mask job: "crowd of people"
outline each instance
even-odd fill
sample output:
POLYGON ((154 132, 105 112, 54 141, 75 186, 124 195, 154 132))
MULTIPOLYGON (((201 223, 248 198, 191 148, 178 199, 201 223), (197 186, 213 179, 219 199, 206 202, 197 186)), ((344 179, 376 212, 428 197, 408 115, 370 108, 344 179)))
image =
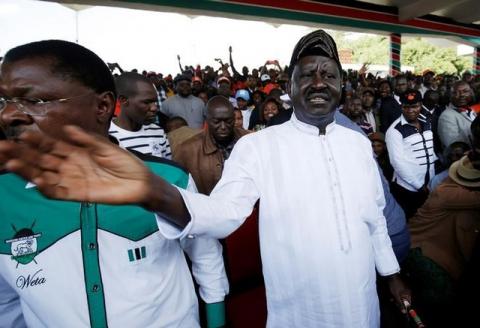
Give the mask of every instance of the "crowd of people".
POLYGON ((409 72, 383 78, 371 75, 365 65, 358 71, 343 71, 333 39, 324 31, 316 31, 299 40, 287 67, 272 59, 259 68, 236 70, 230 46, 228 64, 217 58, 219 68, 183 66, 178 55, 180 74, 175 76, 149 71, 124 71, 118 63, 105 65, 97 56, 81 46, 61 41, 41 41, 10 50, 2 61, 0 73, 0 125, 4 141, 0 143, 0 165, 4 165, 1 187, 3 216, 0 237, 6 241, 0 248, 0 325, 19 327, 41 323, 47 327, 75 322, 80 326, 123 326, 194 327, 199 324, 197 302, 184 251, 206 307, 205 324, 212 328, 229 324, 224 305, 228 284, 219 241, 240 227, 255 206, 260 208, 259 231, 270 327, 401 327, 406 319, 391 313, 390 297, 406 314, 412 305, 428 327, 452 327, 461 322, 476 322, 475 303, 465 301, 480 290, 478 277, 480 252, 480 133, 480 76, 437 74, 430 69, 418 74, 409 72), (82 286, 85 293, 65 293, 66 275, 82 286), (59 270, 58 257, 74 259, 59 270), (50 197, 74 201, 66 203, 42 198, 40 192, 50 197), (70 112, 60 112, 53 104, 69 106, 70 112), (64 130, 65 125, 76 125, 85 130, 64 130), (135 155, 122 152, 113 143, 135 155), (28 204, 31 214, 21 210, 28 204))
MULTIPOLYGON (((355 123, 370 140, 374 154, 394 198, 403 210, 408 226, 407 232, 412 240, 409 255, 394 249, 400 262, 405 264, 411 282, 419 296, 416 302, 431 326, 451 326, 456 319, 453 313, 463 313, 454 310, 460 293, 456 287, 469 260, 480 226, 480 204, 478 179, 472 184, 456 180, 448 170, 470 153, 471 163, 479 150, 473 141, 479 139, 478 120, 471 126, 480 111, 480 78, 467 71, 460 75, 438 74, 428 69, 419 74, 408 72, 380 78, 368 73, 365 64, 360 71, 343 71, 342 94, 337 110, 355 123)), ((182 73, 174 78, 153 72, 141 73, 155 84, 159 99, 158 123, 163 127, 170 118, 192 120, 192 115, 200 115, 200 109, 188 114, 180 110, 173 112, 169 109, 179 96, 184 100, 198 96, 206 105, 210 99, 219 100, 217 95, 229 100, 233 108, 233 117, 225 121, 224 135, 220 136, 216 125, 222 121, 215 112, 203 115, 209 128, 183 144, 174 159, 186 167, 201 186, 206 179, 208 188, 199 188, 200 192, 209 194, 221 177, 223 165, 234 145, 242 135, 289 121, 293 111, 292 102, 289 96, 288 66, 282 68, 277 61, 267 61, 264 66, 250 70, 244 66, 241 73, 235 69, 230 46, 229 65, 219 60, 220 68, 184 66, 178 63, 182 73), (188 91, 178 83, 187 82, 188 91), (213 162, 207 158, 216 158, 213 162)), ((473 172, 473 178, 479 179, 478 172, 473 172)), ((187 123, 193 129, 201 126, 187 123)), ((192 107, 181 105, 182 109, 192 107)))

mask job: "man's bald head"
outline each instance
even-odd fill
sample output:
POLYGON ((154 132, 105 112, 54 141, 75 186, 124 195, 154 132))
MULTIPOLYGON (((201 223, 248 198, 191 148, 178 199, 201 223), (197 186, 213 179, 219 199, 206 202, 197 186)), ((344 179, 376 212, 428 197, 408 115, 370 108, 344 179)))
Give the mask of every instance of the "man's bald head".
POLYGON ((226 109, 227 112, 230 112, 232 117, 234 116, 233 111, 234 111, 234 107, 233 106, 228 99, 223 96, 213 96, 207 103, 207 120, 212 117, 216 115, 214 114, 220 109, 226 109))
POLYGON ((208 101, 207 106, 207 117, 206 121, 208 126, 208 132, 218 144, 226 145, 232 141, 234 137, 234 124, 235 120, 234 115, 234 108, 228 99, 222 96, 215 96, 208 101))

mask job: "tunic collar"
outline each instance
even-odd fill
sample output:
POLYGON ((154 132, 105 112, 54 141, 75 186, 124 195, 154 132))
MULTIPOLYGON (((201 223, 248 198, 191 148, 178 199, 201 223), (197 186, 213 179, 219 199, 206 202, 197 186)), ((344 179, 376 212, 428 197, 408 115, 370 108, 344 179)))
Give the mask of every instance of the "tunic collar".
MULTIPOLYGON (((300 131, 309 134, 319 136, 320 132, 319 128, 313 125, 305 123, 299 120, 298 119, 295 114, 295 111, 293 111, 290 121, 295 128, 300 131)), ((328 135, 334 128, 336 124, 335 123, 335 119, 330 123, 326 126, 325 133, 325 135, 328 135)))

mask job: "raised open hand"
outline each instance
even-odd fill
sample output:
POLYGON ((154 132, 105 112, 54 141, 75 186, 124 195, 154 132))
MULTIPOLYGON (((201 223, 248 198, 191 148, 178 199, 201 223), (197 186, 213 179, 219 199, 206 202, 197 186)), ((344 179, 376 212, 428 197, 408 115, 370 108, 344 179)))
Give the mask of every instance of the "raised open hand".
POLYGON ((369 63, 367 62, 363 63, 363 64, 358 73, 360 75, 365 74, 367 71, 369 67, 369 63))
POLYGON ((55 140, 39 132, 27 132, 21 135, 18 142, 6 141, 0 142, 0 163, 4 163, 7 169, 36 184, 39 190, 47 196, 53 198, 68 200, 115 204, 134 203, 141 204, 145 202, 152 179, 152 175, 146 166, 137 158, 103 138, 90 135, 77 127, 68 126, 64 128, 67 139, 63 141, 55 140))

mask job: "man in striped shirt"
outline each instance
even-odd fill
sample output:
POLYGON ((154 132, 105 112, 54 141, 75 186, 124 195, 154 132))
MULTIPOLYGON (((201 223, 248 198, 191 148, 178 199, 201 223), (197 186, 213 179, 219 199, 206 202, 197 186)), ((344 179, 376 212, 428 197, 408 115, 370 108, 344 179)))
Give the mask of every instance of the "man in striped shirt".
POLYGON ((121 108, 119 116, 113 119, 110 126, 109 134, 118 140, 120 146, 125 149, 132 150, 145 154, 171 159, 171 152, 169 142, 163 129, 154 123, 159 106, 157 94, 153 85, 150 80, 142 75, 132 72, 128 72, 123 74, 116 79, 116 86, 118 93, 118 98, 121 108))

